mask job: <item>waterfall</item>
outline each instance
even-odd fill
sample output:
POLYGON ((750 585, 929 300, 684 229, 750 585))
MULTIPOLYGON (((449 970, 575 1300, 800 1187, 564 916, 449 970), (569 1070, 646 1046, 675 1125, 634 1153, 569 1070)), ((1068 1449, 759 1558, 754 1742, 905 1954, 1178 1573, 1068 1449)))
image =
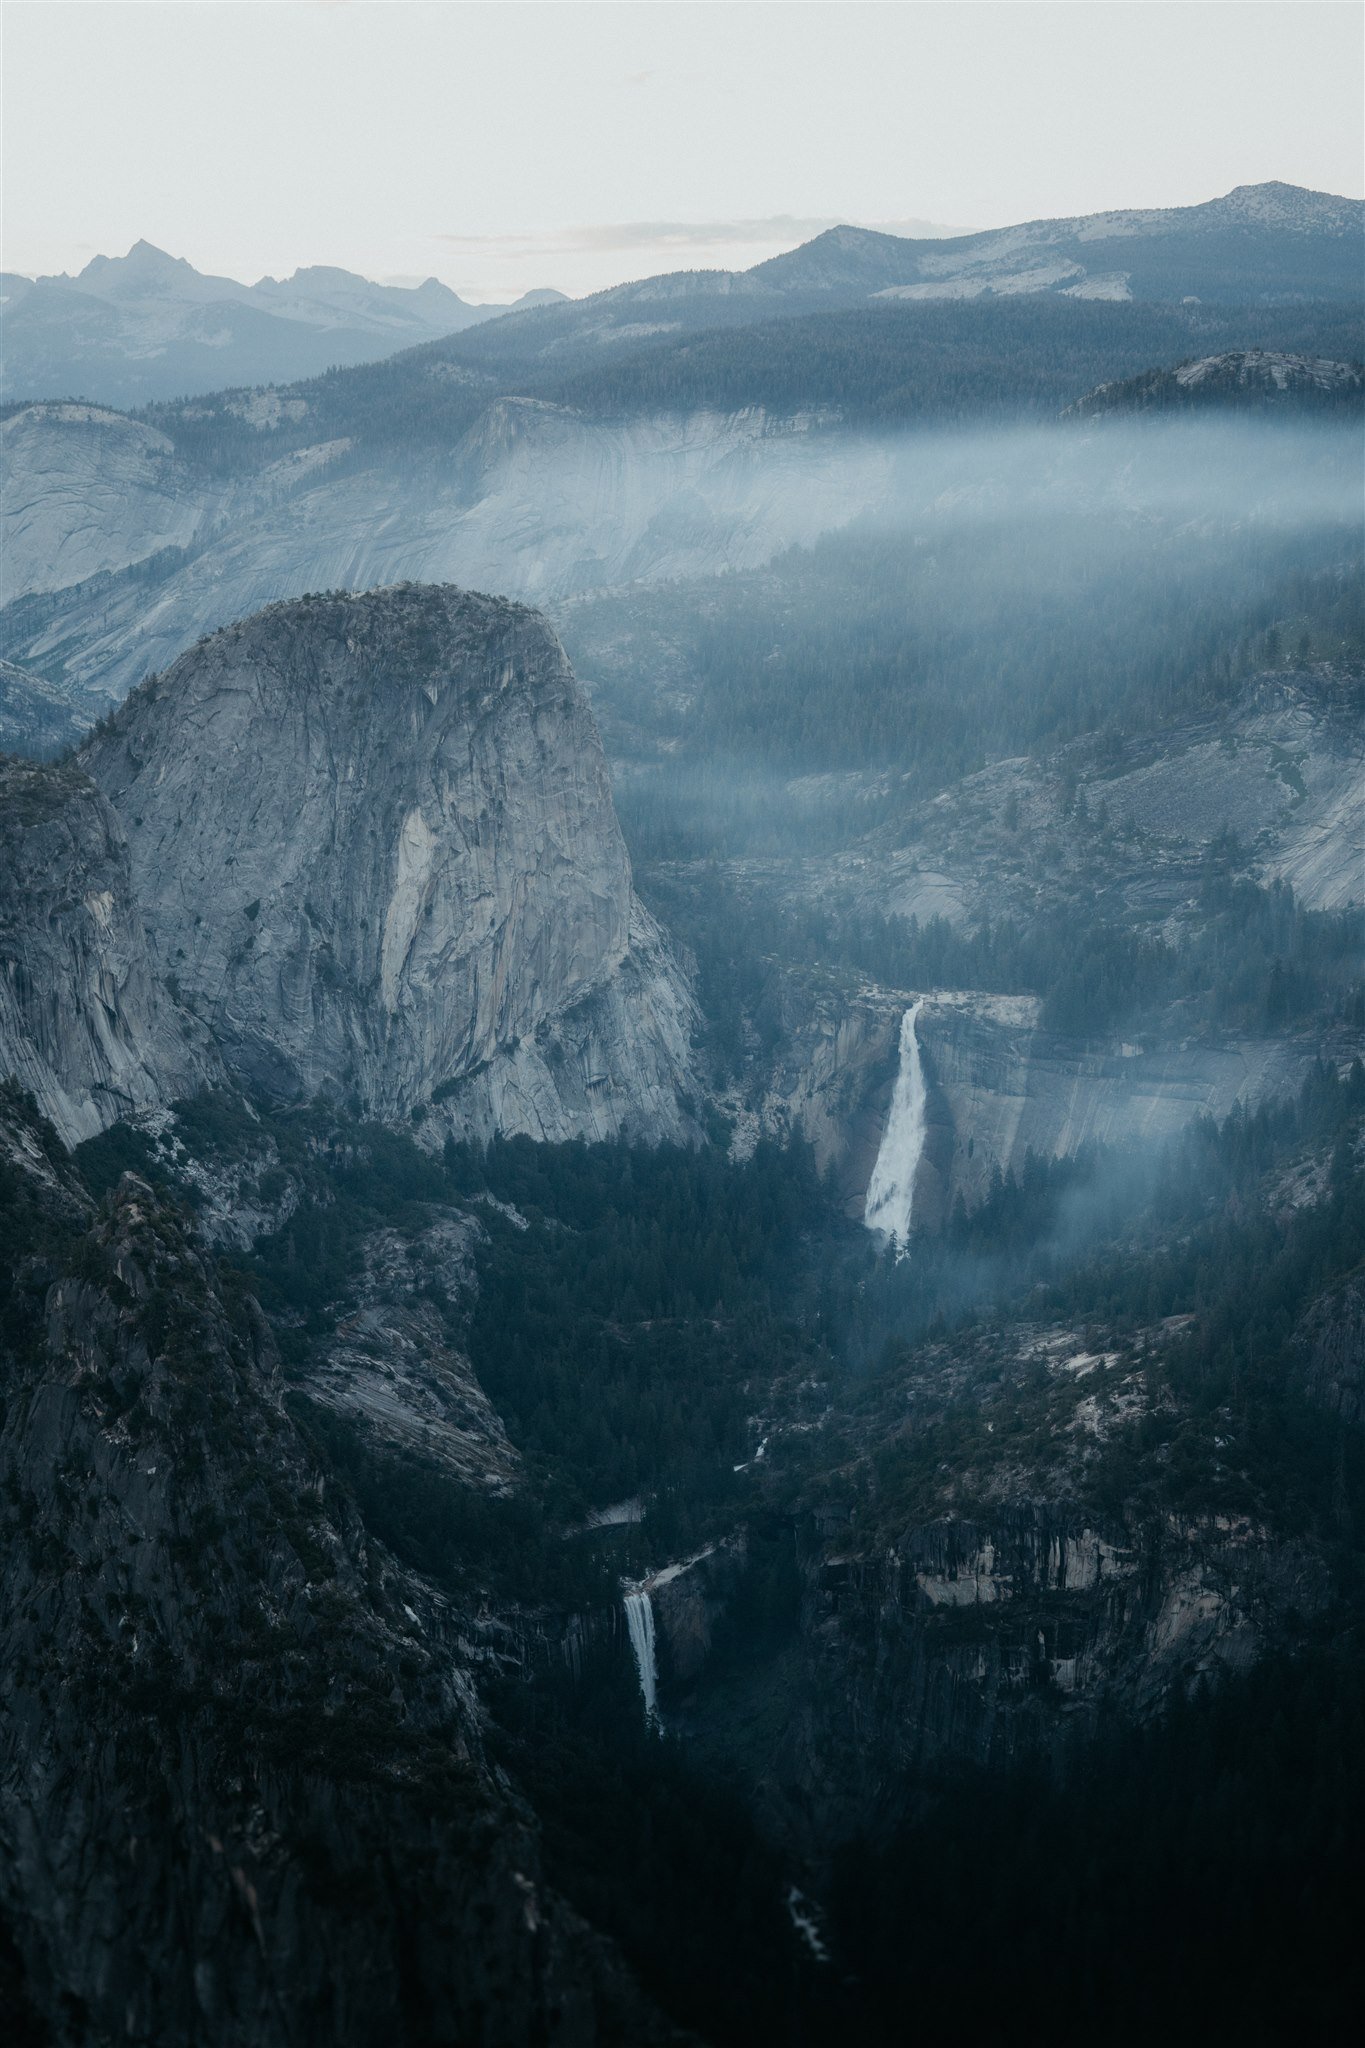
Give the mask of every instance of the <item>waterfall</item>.
POLYGON ((649 1592, 641 1589, 625 1591, 623 1604, 631 1643, 636 1663, 646 1724, 651 1727, 657 1726, 658 1718, 656 1701, 657 1681, 654 1616, 649 1592))
POLYGON ((868 1187, 864 1219, 867 1226, 893 1242, 902 1255, 908 1246, 915 1179, 924 1146, 926 1094, 916 1027, 922 998, 903 1014, 900 1031, 900 1063, 888 1120, 868 1187))

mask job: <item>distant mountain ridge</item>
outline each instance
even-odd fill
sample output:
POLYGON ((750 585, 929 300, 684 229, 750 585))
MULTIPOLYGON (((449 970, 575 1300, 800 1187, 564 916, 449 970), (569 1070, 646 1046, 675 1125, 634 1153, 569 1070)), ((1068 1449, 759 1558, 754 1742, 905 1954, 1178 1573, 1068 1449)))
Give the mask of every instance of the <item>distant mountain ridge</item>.
POLYGON ((1258 305, 1360 299, 1365 238, 1365 202, 1274 182, 1237 188, 1218 199, 1188 207, 1123 210, 1012 225, 962 236, 915 239, 842 224, 745 272, 678 273, 624 284, 545 313, 514 316, 476 341, 481 359, 546 358, 569 343, 635 341, 647 331, 662 336, 710 326, 747 324, 776 315, 910 301, 1058 296, 1069 300, 1184 302, 1258 305))
POLYGON ((973 296, 979 291, 1058 290, 1075 297, 1149 297, 1142 262, 1123 262, 1135 252, 1113 249, 1119 243, 1202 241, 1228 234, 1342 240, 1365 233, 1365 204, 1280 183, 1238 187, 1222 198, 1192 206, 1167 209, 1131 209, 1037 221, 929 243, 845 226, 833 228, 803 247, 759 265, 753 274, 783 290, 861 287, 873 295, 939 297, 973 296), (1104 267, 1117 256, 1114 271, 1104 267))
POLYGON ((558 363, 571 353, 669 342, 713 327, 736 328, 793 315, 929 301, 990 301, 1021 298, 1263 307, 1360 302, 1365 274, 1365 202, 1276 182, 1238 187, 1217 199, 1187 207, 1128 209, 1009 225, 967 235, 913 238, 842 224, 746 271, 680 271, 633 280, 576 301, 541 289, 506 308, 470 305, 434 278, 415 288, 380 285, 322 265, 248 285, 203 274, 143 241, 121 258, 96 257, 77 277, 0 278, 0 401, 78 397, 126 409, 234 387, 286 383, 463 335, 470 360, 500 377, 514 364, 558 363))
MULTIPOLYGON (((252 285, 202 272, 142 239, 123 257, 96 256, 75 277, 64 273, 31 279, 7 272, 0 281, 4 355, 0 363, 0 398, 78 395, 124 406, 204 392, 224 385, 278 382, 372 359, 405 347, 448 336, 502 315, 508 308, 470 304, 433 276, 416 287, 379 284, 334 266, 309 266, 284 279, 264 277, 252 285)), ((517 306, 557 302, 562 294, 536 290, 517 306)))

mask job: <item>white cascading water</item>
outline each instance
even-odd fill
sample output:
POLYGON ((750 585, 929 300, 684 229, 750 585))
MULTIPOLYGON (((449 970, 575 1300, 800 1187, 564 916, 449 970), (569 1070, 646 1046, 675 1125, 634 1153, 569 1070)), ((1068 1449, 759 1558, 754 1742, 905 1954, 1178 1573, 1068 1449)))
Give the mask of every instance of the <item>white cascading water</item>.
POLYGON ((901 1256, 908 1247, 915 1180, 926 1138, 926 1093, 916 1027, 922 999, 904 1013, 900 1031, 900 1063, 888 1120, 868 1188, 865 1207, 865 1224, 895 1244, 901 1256))
POLYGON ((654 1618, 651 1598, 647 1591, 637 1589, 625 1592, 623 1602, 628 1630, 637 1668, 646 1724, 651 1727, 657 1725, 657 1673, 654 1618))

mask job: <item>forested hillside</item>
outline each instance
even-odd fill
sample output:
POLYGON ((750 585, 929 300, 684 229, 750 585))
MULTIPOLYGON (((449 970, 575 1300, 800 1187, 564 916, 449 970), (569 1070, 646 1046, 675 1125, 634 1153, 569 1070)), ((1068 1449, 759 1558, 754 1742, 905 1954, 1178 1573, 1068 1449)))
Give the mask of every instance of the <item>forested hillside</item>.
MULTIPOLYGON (((0 625, 0 790, 0 1744, 0 2011, 35 2048, 896 2048, 925 2032, 983 2043, 1338 2040, 1358 2021, 1359 1836, 1365 1809, 1365 597, 1359 203, 1276 183, 1196 206, 1081 215, 934 241, 836 226, 756 269, 665 273, 290 383, 161 399, 135 414, 77 402, 0 407, 6 594, 0 625)), ((536 137, 504 76, 487 102, 528 164, 536 137)))
POLYGON ((492 397, 511 394, 540 398, 600 416, 761 406, 775 414, 826 413, 852 425, 1051 417, 1095 386, 1222 349, 1256 347, 1358 361, 1365 353, 1365 326, 1352 303, 1267 306, 1097 305, 1041 299, 984 304, 895 305, 795 314, 676 337, 668 332, 604 347, 597 340, 572 341, 548 355, 492 343, 491 328, 407 351, 386 361, 337 371, 284 389, 268 434, 259 433, 243 392, 148 408, 139 416, 169 435, 183 455, 217 473, 229 473, 323 439, 346 437, 372 454, 392 448, 413 457, 453 446, 492 397))

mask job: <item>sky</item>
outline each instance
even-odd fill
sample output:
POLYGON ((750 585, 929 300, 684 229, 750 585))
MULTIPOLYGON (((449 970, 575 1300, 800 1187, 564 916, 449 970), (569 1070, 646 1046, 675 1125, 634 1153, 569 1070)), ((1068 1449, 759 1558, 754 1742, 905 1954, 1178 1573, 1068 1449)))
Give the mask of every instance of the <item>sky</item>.
POLYGON ((471 299, 504 301, 535 285, 579 294, 663 270, 747 266, 841 221, 918 233, 923 222, 963 230, 1116 207, 1186 205, 1268 178, 1361 197, 1365 149, 1365 9, 1315 0, 1057 0, 913 0, 767 0, 767 4, 510 0, 490 4, 381 0, 5 0, 0 12, 3 267, 28 274, 70 270, 145 238, 201 268, 250 281, 320 262, 403 283, 435 275, 471 299))

